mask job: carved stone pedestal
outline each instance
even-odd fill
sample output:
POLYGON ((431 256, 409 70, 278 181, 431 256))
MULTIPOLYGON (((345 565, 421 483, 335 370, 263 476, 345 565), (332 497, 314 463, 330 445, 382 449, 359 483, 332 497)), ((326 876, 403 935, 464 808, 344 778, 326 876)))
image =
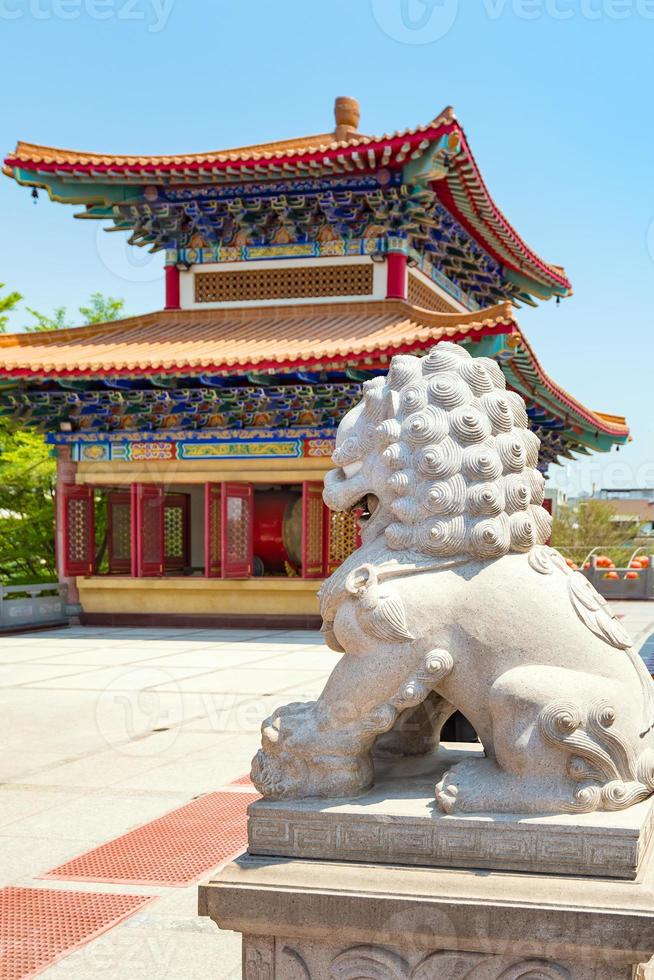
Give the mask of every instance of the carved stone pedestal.
POLYGON ((650 975, 644 965, 654 954, 654 862, 649 845, 653 811, 650 802, 618 814, 531 818, 484 815, 449 818, 433 810, 433 776, 440 766, 452 762, 452 747, 427 762, 413 762, 414 772, 407 777, 407 759, 401 762, 402 779, 392 765, 378 767, 378 784, 368 795, 351 801, 256 802, 250 809, 250 852, 229 866, 200 890, 200 911, 223 928, 243 933, 243 975, 246 980, 591 980, 640 980, 650 975))

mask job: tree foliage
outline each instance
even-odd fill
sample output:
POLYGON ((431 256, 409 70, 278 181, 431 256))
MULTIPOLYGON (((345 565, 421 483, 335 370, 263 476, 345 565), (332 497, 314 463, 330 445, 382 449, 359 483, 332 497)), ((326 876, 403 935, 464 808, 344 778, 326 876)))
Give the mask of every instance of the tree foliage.
POLYGON ((639 528, 637 521, 627 527, 622 523, 615 520, 616 513, 615 504, 609 501, 594 499, 580 500, 576 505, 560 507, 553 521, 552 544, 566 556, 578 563, 582 563, 592 549, 599 548, 619 565, 625 562, 636 547, 639 528))
MULTIPOLYGON (((105 295, 100 292, 93 292, 89 298, 88 305, 80 306, 78 310, 84 325, 113 321, 120 318, 124 311, 124 300, 105 295)), ((50 316, 28 307, 28 311, 37 321, 26 326, 26 332, 39 332, 73 327, 77 324, 67 322, 67 310, 65 306, 55 308, 50 316)))
POLYGON ((41 435, 26 429, 11 431, 5 420, 0 420, 0 580, 5 584, 20 584, 56 580, 54 516, 55 461, 41 435))
MULTIPOLYGON (((0 296, 0 333, 6 332, 8 322, 9 318, 7 314, 14 309, 23 297, 18 291, 13 291, 4 296, 0 296)), ((0 283, 0 290, 5 289, 5 283, 0 283)))
POLYGON ((105 322, 114 321, 124 315, 124 310, 125 300, 109 296, 105 296, 100 292, 93 292, 90 297, 88 305, 79 307, 79 311, 83 318, 85 324, 101 323, 105 322))
POLYGON ((27 306, 27 312, 31 314, 35 319, 37 323, 32 323, 26 326, 26 332, 40 332, 62 329, 64 329, 73 325, 66 323, 66 308, 63 306, 56 308, 50 316, 41 313, 27 306))
MULTIPOLYGON (((57 465, 41 434, 26 428, 16 429, 6 419, 0 418, 0 582, 7 584, 25 584, 56 580, 54 509, 54 491, 57 465)), ((116 320, 123 314, 124 300, 94 292, 86 305, 79 307, 79 312, 85 324, 116 320)), ((65 306, 54 308, 51 316, 27 307, 36 322, 25 327, 30 333, 70 327, 65 306)), ((15 291, 0 297, 0 333, 6 331, 9 311, 13 310, 23 297, 15 291)))

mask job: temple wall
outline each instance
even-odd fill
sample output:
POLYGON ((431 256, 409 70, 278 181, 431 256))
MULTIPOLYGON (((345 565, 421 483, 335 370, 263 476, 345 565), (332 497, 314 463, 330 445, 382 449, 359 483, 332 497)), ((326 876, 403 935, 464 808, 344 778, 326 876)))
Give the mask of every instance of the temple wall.
POLYGON ((195 578, 141 578, 96 576, 76 578, 84 613, 99 614, 164 615, 269 616, 292 615, 319 616, 319 604, 316 594, 321 584, 320 579, 304 580, 300 578, 257 578, 242 580, 195 578))

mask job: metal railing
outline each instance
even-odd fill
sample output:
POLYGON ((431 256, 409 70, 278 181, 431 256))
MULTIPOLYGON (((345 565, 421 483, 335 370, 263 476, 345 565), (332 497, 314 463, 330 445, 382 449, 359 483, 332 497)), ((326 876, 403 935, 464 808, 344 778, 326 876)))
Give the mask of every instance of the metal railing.
POLYGON ((589 568, 582 568, 583 574, 587 577, 598 592, 607 599, 631 599, 654 600, 654 557, 649 557, 649 563, 647 568, 637 569, 630 567, 620 567, 608 568, 596 565, 596 555, 590 558, 591 564, 589 568))
POLYGON ((68 619, 66 611, 67 586, 56 583, 43 583, 31 585, 5 586, 0 585, 0 629, 6 630, 16 627, 53 625, 59 623, 67 623, 68 619))

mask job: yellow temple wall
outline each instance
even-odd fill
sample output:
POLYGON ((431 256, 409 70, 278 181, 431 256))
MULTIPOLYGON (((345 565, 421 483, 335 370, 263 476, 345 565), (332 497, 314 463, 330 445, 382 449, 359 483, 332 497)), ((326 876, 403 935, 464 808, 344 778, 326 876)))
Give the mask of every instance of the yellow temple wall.
POLYGON ((80 577, 76 580, 84 612, 95 614, 120 614, 227 615, 258 616, 300 615, 319 616, 319 606, 317 595, 322 580, 306 580, 298 578, 259 578, 243 580, 232 580, 197 578, 133 578, 112 576, 80 577))

